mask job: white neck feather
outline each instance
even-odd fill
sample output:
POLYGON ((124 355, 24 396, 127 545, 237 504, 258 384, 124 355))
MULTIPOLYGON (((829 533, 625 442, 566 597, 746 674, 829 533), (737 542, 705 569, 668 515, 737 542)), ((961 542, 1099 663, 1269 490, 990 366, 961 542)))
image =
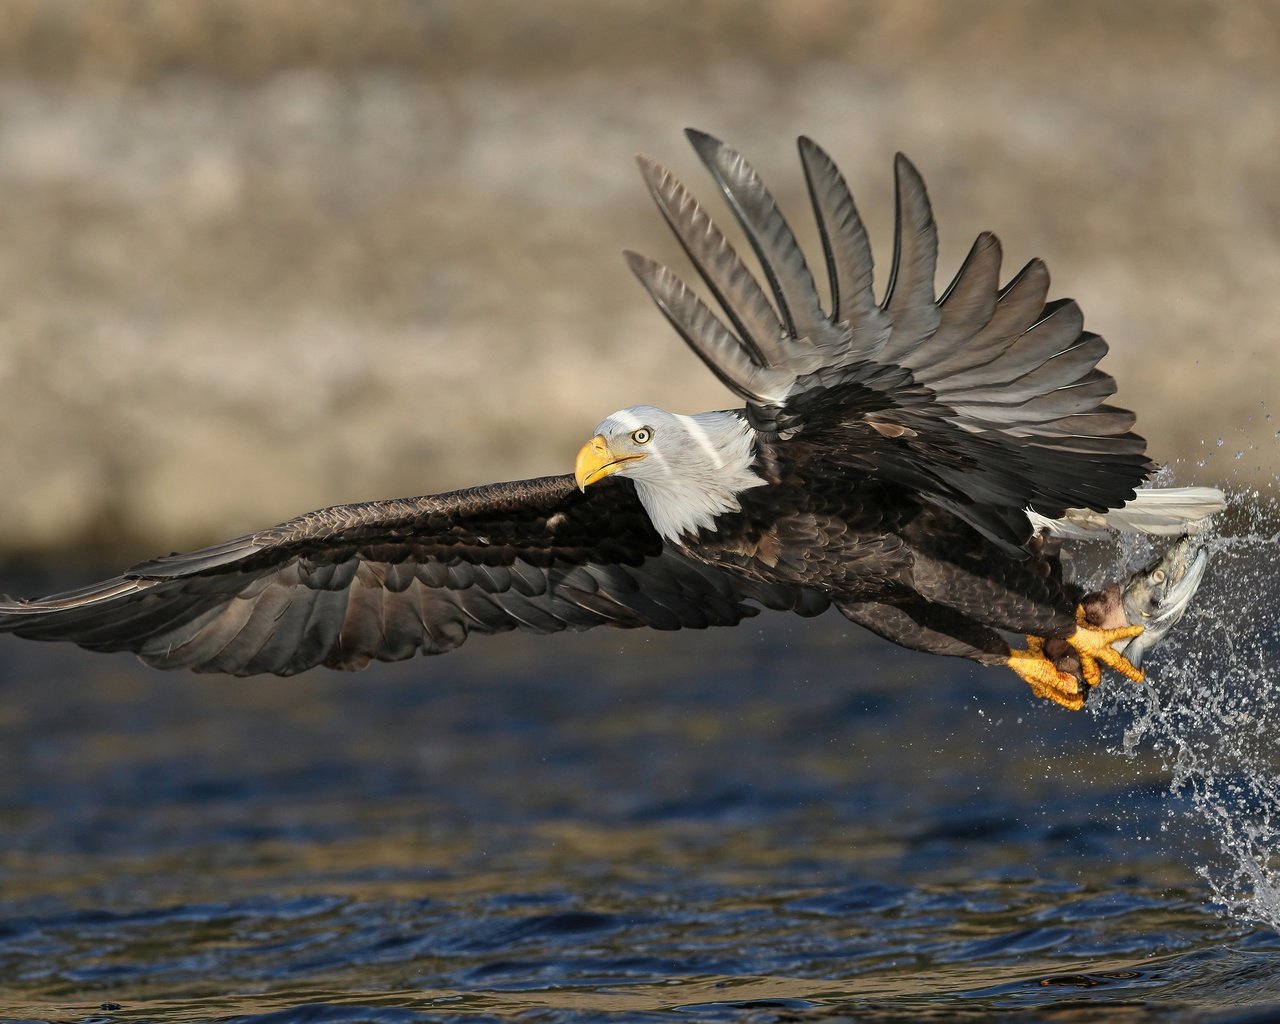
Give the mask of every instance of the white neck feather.
POLYGON ((718 515, 740 511, 739 493, 768 482, 753 471, 755 431, 740 417, 728 412, 709 412, 691 416, 669 414, 687 430, 691 444, 670 456, 669 473, 633 477, 637 493, 654 527, 663 538, 673 542, 712 527, 718 515))

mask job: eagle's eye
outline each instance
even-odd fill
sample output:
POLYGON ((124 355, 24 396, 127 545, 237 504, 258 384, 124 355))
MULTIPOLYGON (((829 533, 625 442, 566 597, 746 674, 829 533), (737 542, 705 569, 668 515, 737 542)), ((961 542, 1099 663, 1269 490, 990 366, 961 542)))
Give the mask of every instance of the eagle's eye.
POLYGON ((632 432, 630 436, 632 441, 638 445, 643 445, 648 443, 652 437, 652 430, 648 427, 640 427, 632 432))

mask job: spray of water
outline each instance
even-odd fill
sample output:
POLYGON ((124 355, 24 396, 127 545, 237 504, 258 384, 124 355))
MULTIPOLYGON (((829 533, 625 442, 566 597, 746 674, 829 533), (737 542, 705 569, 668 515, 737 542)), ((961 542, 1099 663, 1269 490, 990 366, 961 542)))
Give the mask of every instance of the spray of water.
MULTIPOLYGON (((1189 825, 1209 838, 1204 862, 1196 866, 1217 899, 1233 916, 1260 921, 1280 930, 1280 500, 1276 491, 1247 488, 1228 493, 1230 504, 1207 541, 1211 560, 1208 574, 1189 612, 1152 658, 1146 687, 1109 685, 1090 704, 1096 715, 1122 715, 1127 723, 1120 750, 1129 757, 1154 749, 1170 774, 1170 794, 1165 831, 1189 825)), ((1129 541, 1111 570, 1132 571, 1150 559, 1150 544, 1129 541)))

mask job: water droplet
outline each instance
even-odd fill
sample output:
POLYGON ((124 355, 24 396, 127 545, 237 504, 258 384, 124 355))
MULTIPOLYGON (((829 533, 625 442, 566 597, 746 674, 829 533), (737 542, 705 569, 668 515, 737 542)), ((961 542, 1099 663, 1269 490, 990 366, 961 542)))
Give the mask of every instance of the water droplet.
POLYGON ((1280 871, 1273 854, 1280 846, 1280 776, 1275 775, 1273 740, 1280 717, 1280 699, 1269 685, 1280 602, 1274 570, 1274 516, 1278 497, 1255 488, 1232 496, 1232 504, 1245 513, 1245 526, 1212 540, 1213 563, 1190 614, 1166 640, 1166 657, 1153 666, 1154 690, 1116 689, 1105 691, 1110 714, 1123 707, 1132 717, 1117 751, 1132 757, 1155 755, 1170 774, 1169 791, 1174 798, 1160 832, 1183 835, 1188 817, 1214 839, 1215 852, 1197 869, 1215 896, 1235 917, 1280 925, 1280 871))

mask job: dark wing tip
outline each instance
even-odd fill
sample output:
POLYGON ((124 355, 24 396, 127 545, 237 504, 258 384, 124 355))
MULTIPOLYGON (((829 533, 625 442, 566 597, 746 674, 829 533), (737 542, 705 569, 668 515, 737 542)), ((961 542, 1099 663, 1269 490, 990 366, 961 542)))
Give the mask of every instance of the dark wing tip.
MULTIPOLYGON (((966 259, 965 264, 986 257, 995 264, 996 280, 998 280, 998 270, 1003 261, 1003 246, 997 234, 989 230, 982 230, 977 236, 966 259)), ((964 271, 964 264, 957 274, 957 279, 964 271)))
POLYGON ((902 151, 896 151, 894 159, 894 169, 896 175, 911 175, 918 179, 921 177, 918 170, 915 165, 907 155, 902 151))
MULTIPOLYGON (((1023 287, 1033 288, 1038 292, 1047 292, 1049 285, 1049 274, 1047 265, 1043 259, 1036 257, 1027 261, 999 291, 997 296, 998 300, 1002 300, 1016 288, 1023 287)), ((1034 320, 1025 326, 1030 327, 1034 320)), ((1034 319, 1039 320, 1039 315, 1034 319)))
POLYGON ((728 174, 736 161, 745 162, 739 152, 711 134, 692 128, 686 128, 684 133, 700 159, 717 180, 722 190, 728 192, 729 188, 722 179, 723 175, 728 174))
POLYGON ((686 127, 683 132, 692 146, 700 152, 704 149, 713 150, 723 146, 722 141, 710 134, 693 127, 686 127))
POLYGON ((899 228, 920 231, 933 231, 932 205, 923 177, 913 162, 903 152, 895 153, 894 168, 898 213, 899 219, 905 216, 913 219, 915 223, 904 224, 899 220, 899 228))
POLYGON ((633 250, 624 249, 622 254, 632 272, 641 278, 657 269, 661 269, 661 266, 651 259, 633 250))
POLYGON ((933 226, 932 206, 923 177, 913 162, 900 150, 894 157, 895 190, 898 198, 899 214, 911 214, 919 219, 919 223, 909 226, 918 229, 933 226))
POLYGON ((811 155, 819 155, 829 160, 830 158, 823 148, 810 136, 801 134, 797 139, 797 147, 802 156, 811 155))

